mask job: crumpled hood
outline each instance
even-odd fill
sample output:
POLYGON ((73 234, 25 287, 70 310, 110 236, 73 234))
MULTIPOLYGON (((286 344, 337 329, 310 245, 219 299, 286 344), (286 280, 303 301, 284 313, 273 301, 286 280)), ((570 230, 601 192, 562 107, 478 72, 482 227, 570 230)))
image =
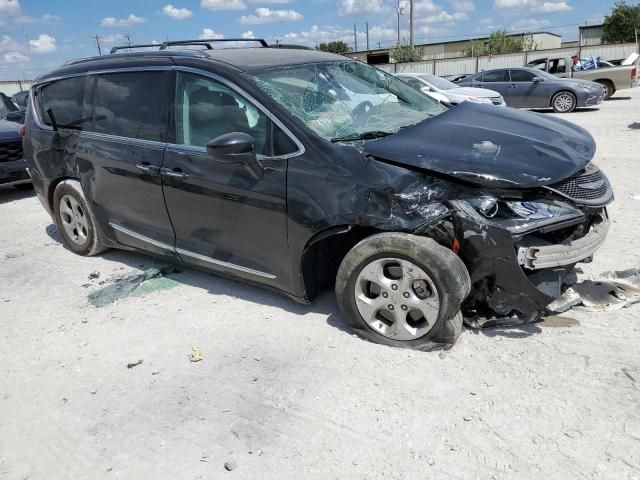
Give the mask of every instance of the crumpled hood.
POLYGON ((510 108, 498 109, 492 106, 466 102, 387 137, 367 142, 364 146, 365 152, 379 159, 427 170, 486 187, 493 188, 530 188, 553 184, 572 176, 590 162, 595 153, 595 142, 587 131, 573 124, 550 115, 517 110, 510 108))

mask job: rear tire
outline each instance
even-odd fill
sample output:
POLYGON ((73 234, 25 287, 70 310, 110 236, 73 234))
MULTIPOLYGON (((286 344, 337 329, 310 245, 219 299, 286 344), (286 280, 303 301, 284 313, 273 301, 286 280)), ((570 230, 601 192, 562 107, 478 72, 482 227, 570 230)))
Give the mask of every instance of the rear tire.
POLYGON ((64 180, 55 188, 53 204, 55 221, 67 247, 78 255, 87 256, 97 255, 106 249, 101 241, 99 231, 95 228, 96 222, 89 208, 80 183, 76 180, 64 180))
POLYGON ((350 250, 343 260, 337 274, 335 290, 339 309, 345 321, 356 334, 370 341, 395 347, 410 348, 426 351, 451 346, 462 332, 462 316, 460 312, 460 305, 470 291, 470 280, 466 267, 457 255, 429 238, 401 233, 382 233, 364 239, 350 250))
POLYGON ((577 100, 576 96, 572 92, 566 91, 562 91, 557 93, 552 97, 551 106, 556 113, 568 113, 572 112, 576 109, 577 105, 577 100))

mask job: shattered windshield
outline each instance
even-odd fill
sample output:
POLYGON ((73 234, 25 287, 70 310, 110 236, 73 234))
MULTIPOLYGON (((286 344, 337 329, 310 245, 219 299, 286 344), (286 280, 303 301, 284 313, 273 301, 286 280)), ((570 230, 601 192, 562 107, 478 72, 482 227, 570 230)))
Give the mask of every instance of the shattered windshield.
POLYGON ((381 137, 396 132, 401 129, 443 112, 445 108, 436 101, 393 76, 362 63, 351 61, 340 61, 282 67, 260 71, 254 74, 258 86, 315 132, 326 139, 334 141, 346 141, 381 137))

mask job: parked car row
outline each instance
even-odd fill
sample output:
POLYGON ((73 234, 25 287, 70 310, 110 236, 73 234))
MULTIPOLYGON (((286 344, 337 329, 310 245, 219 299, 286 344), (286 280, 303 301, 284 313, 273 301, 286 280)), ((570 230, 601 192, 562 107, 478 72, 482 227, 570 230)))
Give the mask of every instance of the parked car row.
POLYGON ((26 169, 27 163, 23 154, 22 139, 20 135, 20 129, 25 120, 26 102, 21 106, 15 103, 16 95, 20 97, 28 96, 28 92, 20 92, 11 98, 0 92, 0 186, 5 185, 11 185, 19 189, 28 189, 32 188, 31 181, 26 169))
POLYGON ((560 78, 543 71, 525 67, 493 69, 467 76, 455 84, 437 76, 417 74, 398 74, 399 77, 417 88, 426 89, 427 94, 434 92, 447 96, 449 103, 454 105, 464 101, 469 101, 521 108, 541 109, 550 108, 559 113, 569 113, 578 108, 598 106, 606 96, 606 92, 601 84, 584 80, 560 78), (447 89, 434 88, 435 85, 444 85, 447 89))
POLYGON ((312 50, 273 49, 257 38, 263 48, 212 49, 220 39, 168 42, 150 52, 117 53, 72 62, 35 80, 25 122, 24 147, 37 196, 57 225, 68 248, 79 255, 94 255, 108 248, 133 249, 270 288, 307 304, 323 289, 333 286, 342 317, 355 333, 374 342, 406 348, 433 349, 452 344, 461 332, 463 314, 477 322, 529 322, 541 317, 547 305, 560 295, 564 278, 580 261, 589 261, 606 238, 609 224, 606 208, 614 196, 606 176, 592 162, 596 143, 587 131, 561 119, 490 105, 501 96, 486 89, 457 91, 434 79, 421 79, 458 106, 448 107, 391 75, 343 56, 312 50), (185 45, 207 47, 202 50, 170 50, 185 45))

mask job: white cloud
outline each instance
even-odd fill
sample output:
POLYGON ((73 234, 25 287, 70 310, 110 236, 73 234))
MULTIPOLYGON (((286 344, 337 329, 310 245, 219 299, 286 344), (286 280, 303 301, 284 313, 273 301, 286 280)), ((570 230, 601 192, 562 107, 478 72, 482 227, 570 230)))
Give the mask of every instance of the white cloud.
POLYGON ((198 38, 201 39, 220 39, 224 38, 224 34, 218 33, 213 30, 214 29, 208 28, 203 28, 201 33, 199 34, 198 38))
POLYGON ((340 15, 350 15, 369 14, 379 12, 383 10, 383 0, 338 0, 338 11, 340 15))
POLYGON ((569 0, 494 0, 494 8, 502 10, 520 10, 524 9, 544 13, 551 13, 571 10, 572 8, 569 4, 569 0))
POLYGON ((29 43, 30 50, 34 53, 39 53, 44 54, 54 52, 57 48, 56 43, 56 39, 46 34, 40 34, 38 38, 34 40, 30 40, 29 43))
POLYGON ((163 7, 162 12, 164 15, 169 17, 175 20, 182 20, 190 18, 192 15, 192 11, 186 8, 181 8, 175 7, 171 4, 168 4, 163 7))
POLYGON ((244 32, 241 34, 241 38, 246 39, 252 39, 256 38, 253 31, 249 30, 249 31, 244 32))
POLYGON ((8 63, 27 63, 30 61, 29 57, 19 52, 8 52, 3 55, 4 60, 8 63))
POLYGON ((21 13, 21 8, 19 0, 0 0, 0 14, 17 15, 21 13))
MULTIPOLYGON (((344 41, 353 48, 354 44, 354 38, 353 29, 336 26, 321 26, 313 25, 309 30, 297 32, 291 32, 279 38, 282 43, 286 43, 299 44, 313 47, 325 42, 338 41, 344 41)), ((396 38, 397 33, 394 28, 374 25, 369 30, 370 49, 376 49, 379 42, 387 42, 396 38)), ((358 50, 366 49, 366 33, 363 31, 358 31, 358 50)))
POLYGON ((470 12, 475 10, 475 5, 473 0, 449 0, 449 2, 452 6, 455 11, 462 12, 470 12))
POLYGON ((255 9, 255 15, 244 15, 240 17, 240 23, 247 25, 252 25, 273 23, 282 22, 291 22, 303 20, 303 16, 298 12, 294 10, 274 10, 264 7, 255 9))
POLYGON ((551 22, 545 19, 539 19, 541 20, 533 19, 522 19, 517 21, 510 26, 510 31, 528 31, 539 30, 549 26, 551 22))
POLYGON ((44 14, 42 17, 42 21, 46 23, 55 23, 60 21, 61 19, 60 15, 44 14))
POLYGON ((242 10, 246 8, 246 5, 243 0, 201 0, 200 7, 210 10, 242 10))
POLYGON ((126 40, 125 36, 121 34, 116 34, 114 35, 107 35, 100 37, 100 42, 105 44, 122 43, 126 40))
POLYGON ((118 19, 114 17, 107 17, 103 18, 101 24, 103 27, 107 27, 111 28, 116 27, 129 27, 138 24, 145 23, 146 19, 139 17, 134 14, 131 14, 127 17, 122 19, 118 19))

